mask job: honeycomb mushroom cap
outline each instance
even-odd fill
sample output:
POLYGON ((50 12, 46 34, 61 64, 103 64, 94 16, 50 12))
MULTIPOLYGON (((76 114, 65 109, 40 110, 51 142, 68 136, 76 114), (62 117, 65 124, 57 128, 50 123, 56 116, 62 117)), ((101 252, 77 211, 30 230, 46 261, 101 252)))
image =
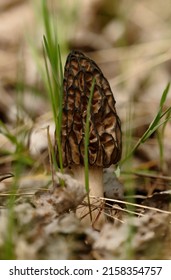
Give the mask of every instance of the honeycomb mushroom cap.
POLYGON ((87 57, 82 53, 78 51, 72 51, 68 56, 65 64, 63 85, 64 89, 63 100, 63 110, 62 121, 61 138, 63 161, 63 166, 65 167, 73 165, 84 165, 84 141, 86 117, 87 113, 87 108, 91 90, 93 80, 95 77, 95 83, 91 107, 91 113, 89 125, 89 144, 88 148, 89 166, 107 167, 118 162, 120 160, 122 147, 121 134, 121 124, 115 108, 115 100, 109 84, 107 80, 100 69, 93 60, 87 57))

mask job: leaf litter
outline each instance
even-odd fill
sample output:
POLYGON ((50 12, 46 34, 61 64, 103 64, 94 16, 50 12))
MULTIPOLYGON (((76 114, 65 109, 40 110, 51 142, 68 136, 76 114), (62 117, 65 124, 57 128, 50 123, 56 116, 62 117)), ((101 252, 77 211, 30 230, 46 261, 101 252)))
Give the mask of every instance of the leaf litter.
MULTIPOLYGON (((25 26, 33 30, 34 18, 32 9, 28 1, 8 0, 0 4, 0 97, 0 118, 10 131, 17 135, 19 129, 26 123, 25 150, 34 161, 34 165, 30 166, 28 161, 17 182, 17 191, 13 193, 13 188, 16 178, 5 178, 6 173, 14 173, 15 154, 15 145, 2 134, 2 126, 0 137, 0 173, 2 179, 0 185, 0 259, 5 258, 7 238, 9 231, 9 217, 11 210, 8 203, 10 194, 14 194, 15 201, 12 212, 13 216, 12 243, 15 259, 171 259, 171 236, 170 151, 171 126, 169 122, 165 128, 164 137, 164 165, 161 171, 159 159, 160 155, 155 133, 136 151, 130 165, 131 169, 125 167, 118 183, 113 174, 113 169, 109 172, 105 170, 106 197, 114 201, 106 201, 105 213, 109 219, 100 232, 96 231, 90 226, 84 226, 75 213, 75 209, 80 206, 85 196, 84 189, 68 175, 56 174, 54 182, 51 177, 48 159, 47 142, 45 128, 49 123, 49 115, 43 114, 47 107, 47 99, 33 60, 24 38, 25 26), (18 84, 17 76, 19 63, 22 59, 23 78, 26 87, 22 106, 23 114, 16 130, 17 109, 16 96, 18 84), (66 183, 65 187, 61 186, 58 178, 62 176, 66 183), (28 148, 30 138, 35 147, 28 148), (21 13, 25 19, 25 25, 20 17, 21 13), (32 94, 41 90, 41 95, 32 94)), ((165 1, 165 9, 159 1, 145 1, 141 3, 134 1, 115 2, 114 12, 107 1, 97 1, 81 1, 85 8, 81 10, 77 24, 77 31, 70 25, 72 31, 68 37, 69 48, 77 47, 85 51, 90 51, 90 55, 102 68, 109 80, 117 101, 119 115, 122 119, 123 134, 126 135, 128 125, 132 127, 131 147, 135 144, 137 139, 142 136, 156 114, 156 109, 160 101, 160 95, 170 78, 170 39, 169 35, 170 25, 169 21, 171 8, 169 0, 165 1), (133 109, 131 119, 124 110, 131 105, 133 109), (119 47, 125 42, 125 47, 119 47), (116 33, 112 34, 115 27, 116 33), (81 20, 86 17, 86 21, 81 20)), ((170 96, 169 94, 165 110, 170 106, 170 96)), ((37 30, 38 38, 42 37, 41 32, 37 30)), ((71 1, 70 8, 75 3, 71 1)), ((38 47, 40 52, 40 43, 38 47)))

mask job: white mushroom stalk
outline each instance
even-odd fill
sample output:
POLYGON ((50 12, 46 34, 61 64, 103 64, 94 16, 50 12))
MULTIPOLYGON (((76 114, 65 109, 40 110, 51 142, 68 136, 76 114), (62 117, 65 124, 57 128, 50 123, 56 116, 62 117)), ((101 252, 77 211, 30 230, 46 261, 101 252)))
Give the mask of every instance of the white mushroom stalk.
MULTIPOLYGON (((103 175, 103 168, 94 166, 93 167, 89 167, 89 190, 90 202, 91 216, 89 212, 89 207, 82 205, 78 208, 76 212, 80 219, 84 221, 84 224, 88 225, 92 225, 95 228, 99 230, 103 225, 105 221, 104 210, 103 211, 104 205, 104 201, 100 200, 101 197, 104 197, 103 175), (91 196, 95 196, 97 198, 95 199, 91 198, 91 196)), ((80 182, 80 184, 84 185, 85 183, 85 171, 84 166, 77 166, 76 165, 72 167, 72 170, 74 178, 80 182)), ((87 205, 88 201, 86 198, 86 203, 87 205)))
MULTIPOLYGON (((63 166, 71 168, 74 177, 84 184, 85 180, 84 169, 84 155, 85 149, 84 145, 85 129, 87 110, 92 84, 95 81, 92 99, 89 127, 88 164, 89 162, 89 194, 98 197, 103 197, 104 193, 103 186, 103 168, 107 168, 112 164, 116 163, 120 160, 122 147, 121 134, 121 124, 115 108, 115 100, 109 84, 100 69, 95 62, 90 59, 80 52, 76 51, 72 51, 68 56, 65 67, 64 76, 64 87, 63 102, 61 138, 63 162, 63 166)), ((101 202, 94 203, 91 199, 92 205, 96 204, 97 208, 93 213, 93 219, 92 224, 95 228, 100 229, 105 220, 104 214, 101 210, 101 202)), ((86 205, 86 212, 89 208, 86 205)), ((58 157, 58 149, 57 151, 57 159, 58 157)))

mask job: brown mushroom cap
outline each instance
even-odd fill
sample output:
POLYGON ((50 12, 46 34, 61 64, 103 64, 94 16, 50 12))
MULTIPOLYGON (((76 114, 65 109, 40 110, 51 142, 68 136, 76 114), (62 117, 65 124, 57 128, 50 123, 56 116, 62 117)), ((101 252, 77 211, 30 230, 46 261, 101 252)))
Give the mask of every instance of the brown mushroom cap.
POLYGON ((115 108, 115 100, 109 84, 106 78, 104 77, 102 72, 96 63, 79 51, 73 51, 68 55, 64 72, 64 80, 63 84, 64 88, 62 126, 61 137, 63 160, 63 166, 66 167, 72 165, 84 165, 84 141, 86 117, 87 108, 93 79, 95 78, 95 85, 92 99, 90 123, 89 145, 89 149, 88 153, 89 157, 89 164, 90 166, 94 165, 100 167, 108 167, 112 164, 116 163, 120 160, 122 147, 121 134, 121 124, 115 108))

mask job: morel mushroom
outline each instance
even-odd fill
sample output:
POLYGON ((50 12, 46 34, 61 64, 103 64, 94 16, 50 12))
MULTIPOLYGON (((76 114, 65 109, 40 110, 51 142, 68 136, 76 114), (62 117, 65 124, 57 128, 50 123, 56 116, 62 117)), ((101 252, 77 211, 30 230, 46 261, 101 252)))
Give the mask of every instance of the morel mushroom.
MULTIPOLYGON (((62 121, 61 138, 63 161, 63 166, 71 168, 74 177, 84 184, 84 143, 85 127, 88 103, 93 81, 95 77, 95 83, 92 100, 91 109, 91 114, 89 122, 89 144, 88 148, 89 170, 89 183, 90 195, 100 197, 104 197, 103 182, 103 168, 109 167, 111 164, 115 164, 120 160, 122 147, 121 134, 121 124, 115 108, 115 100, 109 84, 97 64, 82 53, 78 51, 72 51, 68 56, 65 67, 64 74, 64 81, 63 112, 62 121)), ((93 211, 93 224, 95 228, 100 228, 105 219, 101 209, 99 208, 100 202, 94 204, 95 211, 93 211)), ((88 213, 88 209, 86 206, 86 210, 88 213)), ((83 215, 86 213, 83 210, 83 215)))

